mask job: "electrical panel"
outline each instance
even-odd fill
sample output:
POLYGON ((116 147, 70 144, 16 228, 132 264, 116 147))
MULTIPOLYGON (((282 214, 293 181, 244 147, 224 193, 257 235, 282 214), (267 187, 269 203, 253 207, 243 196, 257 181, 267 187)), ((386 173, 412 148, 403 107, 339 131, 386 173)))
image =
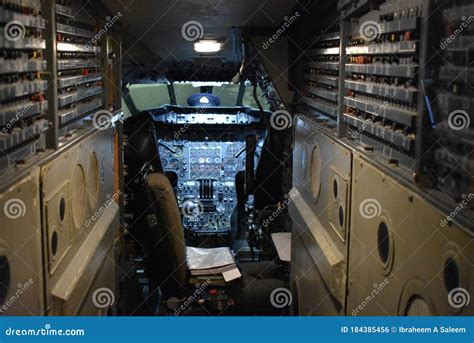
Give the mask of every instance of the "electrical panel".
POLYGON ((307 53, 310 60, 304 63, 303 75, 304 83, 303 90, 305 103, 318 115, 321 114, 337 121, 338 103, 339 67, 340 49, 340 41, 339 32, 333 32, 320 35, 315 43, 307 53))
POLYGON ((97 3, 83 0, 2 0, 0 4, 0 181, 2 212, 0 227, 15 227, 2 235, 0 242, 0 271, 3 288, 0 292, 0 304, 5 314, 13 315, 106 314, 107 309, 98 307, 85 297, 95 293, 93 287, 115 288, 114 269, 104 252, 113 257, 113 243, 120 221, 118 204, 121 193, 119 189, 120 149, 119 140, 121 125, 115 121, 120 119, 120 111, 106 112, 107 127, 102 126, 94 114, 103 109, 108 94, 108 109, 120 109, 120 89, 119 85, 121 64, 111 61, 120 57, 121 43, 119 17, 99 7, 97 3), (109 63, 107 71, 111 76, 107 84, 102 83, 105 72, 102 61, 109 63), (106 50, 102 50, 101 42, 110 42, 106 50))
POLYGON ((421 36, 420 19, 423 13, 423 1, 413 1, 409 3, 386 1, 377 9, 371 10, 352 20, 348 30, 349 41, 346 48, 347 60, 345 68, 345 90, 343 120, 348 126, 349 132, 348 137, 363 144, 372 146, 383 145, 382 154, 389 159, 399 155, 405 155, 415 159, 415 142, 417 135, 417 121, 420 111, 418 100, 419 86, 420 40, 421 36))
POLYGON ((334 24, 321 27, 322 32, 305 52, 311 61, 302 62, 303 103, 311 108, 308 113, 321 120, 321 115, 329 120, 324 124, 331 132, 331 123, 337 125, 337 137, 346 139, 353 144, 375 152, 384 159, 415 169, 421 152, 422 127, 420 119, 424 110, 423 91, 420 81, 424 73, 420 65, 424 55, 422 16, 426 15, 427 1, 338 1, 339 18, 334 24))
POLYGON ((454 307, 450 302, 450 294, 459 289, 469 290, 473 281, 469 274, 469 244, 472 240, 473 206, 471 199, 474 187, 474 143, 472 85, 474 79, 472 69, 474 6, 473 1, 383 0, 340 0, 331 7, 339 16, 329 16, 313 27, 327 40, 329 35, 338 38, 330 45, 321 38, 308 40, 304 52, 312 61, 302 61, 298 69, 304 71, 298 85, 305 90, 300 100, 302 112, 296 119, 293 166, 294 184, 306 201, 295 198, 292 203, 294 230, 301 235, 292 244, 293 263, 298 267, 292 273, 292 289, 298 297, 298 307, 294 310, 303 315, 334 315, 340 311, 348 315, 452 315, 472 312, 472 306, 454 307), (340 280, 345 280, 347 286, 339 293, 347 296, 336 305, 337 294, 329 282, 331 274, 321 267, 321 254, 314 256, 321 244, 310 240, 310 235, 302 229, 305 219, 308 227, 328 226, 341 239, 347 235, 347 255, 335 261, 349 261, 340 280), (322 145, 312 148, 311 143, 317 140, 319 130, 330 141, 341 145, 352 154, 346 176, 330 165, 343 154, 322 145), (317 196, 325 191, 315 182, 325 171, 337 187, 329 188, 335 195, 321 201, 317 196), (320 92, 322 82, 333 82, 324 91, 335 89, 338 96, 333 97, 332 112, 320 107, 329 93, 320 92), (387 284, 387 297, 367 302, 368 289, 381 290, 387 284), (322 291, 306 291, 323 282, 328 286, 322 291), (327 213, 327 225, 318 205, 327 213), (337 35, 331 23, 336 22, 339 28, 337 35), (338 70, 330 75, 329 68, 336 68, 337 61, 338 70), (337 209, 343 204, 347 204, 347 211, 337 209), (310 131, 306 121, 316 128, 310 131), (314 171, 304 173, 314 164, 314 171), (351 219, 344 219, 348 210, 351 219))
POLYGON ((46 24, 41 11, 42 2, 38 0, 21 1, 13 0, 5 0, 0 5, 0 29, 3 33, 0 38, 0 172, 26 159, 38 151, 44 149, 45 142, 44 133, 49 127, 45 114, 48 108, 44 93, 48 86, 42 74, 46 69, 47 63, 44 57, 44 51, 46 43, 43 33, 46 24))
POLYGON ((59 124, 61 128, 67 128, 62 133, 66 132, 75 127, 74 123, 87 116, 96 112, 102 108, 103 101, 102 96, 103 89, 102 80, 102 73, 100 37, 96 29, 98 25, 95 18, 87 14, 83 7, 82 1, 57 1, 56 8, 57 67, 58 73, 58 108, 59 124))
POLYGON ((436 190, 434 197, 443 198, 442 202, 450 206, 461 201, 472 191, 474 184, 473 172, 474 168, 473 147, 474 130, 472 124, 472 71, 469 65, 474 47, 470 39, 473 34, 474 9, 472 2, 464 0, 451 3, 440 1, 416 0, 391 0, 361 1, 343 0, 331 6, 340 14, 337 19, 331 18, 314 29, 322 31, 315 39, 308 40, 304 55, 308 57, 300 63, 299 70, 303 72, 299 80, 303 112, 315 120, 327 133, 368 154, 376 161, 391 168, 396 173, 423 188, 436 190))

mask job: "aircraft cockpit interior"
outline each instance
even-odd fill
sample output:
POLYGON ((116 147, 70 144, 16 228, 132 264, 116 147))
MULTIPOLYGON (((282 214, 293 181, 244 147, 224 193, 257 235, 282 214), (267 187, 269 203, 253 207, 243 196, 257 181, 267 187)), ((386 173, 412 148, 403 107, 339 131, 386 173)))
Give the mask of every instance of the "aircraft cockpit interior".
POLYGON ((250 83, 212 82, 189 81, 161 83, 152 85, 134 84, 129 86, 130 102, 155 94, 173 104, 143 111, 124 122, 124 136, 127 143, 124 150, 126 206, 124 215, 129 235, 126 239, 130 259, 141 262, 135 266, 135 271, 151 290, 159 285, 160 293, 151 294, 145 303, 151 308, 162 300, 165 305, 155 310, 162 314, 173 313, 201 315, 221 314, 232 315, 269 315, 288 314, 287 306, 280 308, 271 305, 271 293, 276 289, 288 287, 291 223, 287 209, 280 206, 290 190, 290 184, 282 182, 282 175, 288 176, 291 151, 291 135, 275 130, 268 130, 271 113, 259 87, 250 83), (180 310, 183 301, 202 286, 217 287, 204 302, 180 310), (209 268, 190 269, 191 256, 209 261, 209 268), (282 249, 283 261, 279 257, 274 240, 287 247, 282 249), (273 221, 270 216, 280 208, 281 215, 273 221))
POLYGON ((473 100, 474 4, 473 0, 236 0, 95 0, 1 0, 0 13, 0 315, 54 317, 83 316, 146 317, 289 316, 473 316, 474 310, 474 133, 473 100))

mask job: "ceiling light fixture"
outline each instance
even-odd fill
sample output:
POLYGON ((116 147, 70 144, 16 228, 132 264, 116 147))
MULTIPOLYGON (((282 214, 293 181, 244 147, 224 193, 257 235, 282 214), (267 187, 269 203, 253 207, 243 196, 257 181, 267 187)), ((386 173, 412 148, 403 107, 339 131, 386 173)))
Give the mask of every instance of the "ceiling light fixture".
POLYGON ((207 97, 204 96, 200 98, 199 101, 201 104, 209 104, 210 101, 209 100, 207 97))
POLYGON ((196 52, 203 53, 211 53, 220 51, 223 45, 219 42, 214 40, 202 40, 195 43, 194 44, 194 49, 196 52))

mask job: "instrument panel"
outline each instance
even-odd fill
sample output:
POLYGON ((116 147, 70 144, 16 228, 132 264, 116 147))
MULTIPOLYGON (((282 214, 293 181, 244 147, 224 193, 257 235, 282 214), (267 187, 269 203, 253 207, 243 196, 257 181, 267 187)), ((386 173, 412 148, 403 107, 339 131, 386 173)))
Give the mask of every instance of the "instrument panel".
POLYGON ((183 216, 183 226, 188 230, 205 233, 228 232, 231 227, 231 217, 237 202, 235 179, 237 172, 245 170, 245 141, 241 140, 227 141, 199 141, 176 140, 172 141, 159 141, 159 148, 160 155, 165 172, 174 172, 178 178, 176 185, 177 200, 183 216))

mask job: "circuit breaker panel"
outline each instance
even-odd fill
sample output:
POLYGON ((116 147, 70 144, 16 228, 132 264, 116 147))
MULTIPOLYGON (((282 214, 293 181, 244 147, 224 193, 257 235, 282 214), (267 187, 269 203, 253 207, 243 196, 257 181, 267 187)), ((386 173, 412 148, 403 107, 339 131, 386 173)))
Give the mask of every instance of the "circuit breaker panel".
POLYGON ((43 150, 45 145, 45 131, 50 127, 46 117, 48 106, 44 93, 49 85, 42 75, 48 66, 44 56, 44 51, 46 47, 46 38, 44 34, 46 23, 42 15, 40 0, 32 0, 27 2, 11 1, 3 1, 1 5, 0 18, 0 26, 3 33, 0 38, 0 172, 13 166, 17 162, 22 162, 39 151, 43 150))

